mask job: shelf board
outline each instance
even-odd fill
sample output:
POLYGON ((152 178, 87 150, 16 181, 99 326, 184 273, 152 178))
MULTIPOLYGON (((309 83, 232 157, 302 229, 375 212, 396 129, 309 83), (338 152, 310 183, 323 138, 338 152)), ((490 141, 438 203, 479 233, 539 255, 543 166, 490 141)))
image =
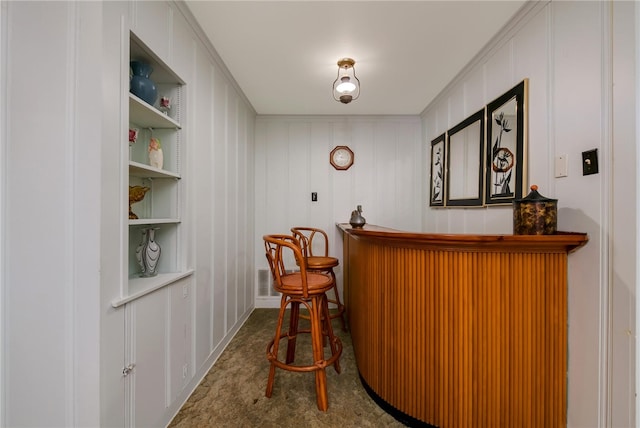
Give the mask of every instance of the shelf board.
POLYGON ((180 174, 165 170, 156 168, 149 165, 143 164, 138 162, 130 161, 129 164, 129 175, 144 178, 174 178, 179 179, 181 178, 180 174))
POLYGON ((157 290, 167 286, 183 278, 190 276, 194 273, 193 268, 182 272, 162 273, 152 277, 130 277, 128 283, 128 294, 112 301, 112 307, 117 308, 132 301, 140 298, 157 290))
POLYGON ((143 60, 149 63, 153 67, 154 71, 151 76, 156 83, 166 83, 171 84, 184 85, 185 81, 178 76, 165 62, 134 33, 130 31, 130 56, 131 60, 143 60))
POLYGON ((143 225, 166 224, 177 224, 181 222, 181 220, 177 218, 143 218, 141 219, 129 219, 129 226, 143 225))
POLYGON ((138 97, 131 93, 129 93, 129 112, 130 120, 140 126, 144 127, 160 129, 181 129, 181 125, 171 117, 161 112, 138 97))

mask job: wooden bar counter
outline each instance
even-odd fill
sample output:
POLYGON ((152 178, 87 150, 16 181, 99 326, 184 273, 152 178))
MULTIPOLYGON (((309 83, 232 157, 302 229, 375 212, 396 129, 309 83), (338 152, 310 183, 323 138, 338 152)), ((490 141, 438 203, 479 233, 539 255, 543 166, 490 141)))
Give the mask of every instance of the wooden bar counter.
POLYGON ((345 302, 357 365, 363 384, 381 406, 409 425, 447 427, 566 427, 567 387, 567 254, 587 243, 587 234, 558 232, 554 235, 458 235, 411 233, 368 225, 361 229, 352 229, 349 224, 337 224, 343 233, 344 245, 343 269, 345 302))

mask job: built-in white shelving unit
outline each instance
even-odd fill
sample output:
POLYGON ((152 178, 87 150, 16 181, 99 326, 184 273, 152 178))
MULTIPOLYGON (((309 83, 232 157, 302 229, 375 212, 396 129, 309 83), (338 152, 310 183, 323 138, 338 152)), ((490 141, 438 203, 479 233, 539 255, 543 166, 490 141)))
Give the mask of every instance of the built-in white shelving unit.
POLYGON ((181 125, 184 107, 184 81, 139 38, 132 32, 130 36, 130 60, 144 61, 152 66, 153 70, 150 76, 158 90, 158 97, 153 106, 132 93, 128 94, 128 113, 129 129, 138 129, 138 137, 135 143, 129 144, 127 192, 130 186, 143 186, 149 188, 142 200, 132 204, 131 208, 138 218, 128 219, 127 236, 128 245, 123 256, 127 267, 127 278, 121 297, 112 301, 112 306, 118 307, 190 275, 194 272, 185 267, 182 255, 184 234, 182 229, 183 205, 183 173, 181 160, 184 156, 184 132, 181 125), (141 276, 141 269, 136 257, 136 249, 143 239, 143 231, 148 228, 155 228, 155 241, 161 246, 161 254, 158 265, 158 275, 151 277, 141 276), (151 138, 159 139, 164 159, 162 168, 150 166, 148 149, 151 138), (170 99, 170 109, 161 112, 159 102, 162 96, 170 99))

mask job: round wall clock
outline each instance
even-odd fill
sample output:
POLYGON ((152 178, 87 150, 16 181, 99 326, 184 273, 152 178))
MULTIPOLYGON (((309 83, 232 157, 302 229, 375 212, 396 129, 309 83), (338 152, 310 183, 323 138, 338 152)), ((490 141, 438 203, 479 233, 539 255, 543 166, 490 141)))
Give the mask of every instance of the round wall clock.
POLYGON ((330 162, 333 167, 337 170, 347 170, 353 165, 354 161, 354 153, 349 147, 345 146, 337 146, 330 152, 330 162))

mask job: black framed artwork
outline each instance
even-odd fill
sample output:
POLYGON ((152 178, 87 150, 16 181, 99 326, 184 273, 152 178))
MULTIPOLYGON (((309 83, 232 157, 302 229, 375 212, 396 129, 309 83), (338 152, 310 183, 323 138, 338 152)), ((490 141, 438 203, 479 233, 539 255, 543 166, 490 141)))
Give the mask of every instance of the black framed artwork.
POLYGON ((485 196, 485 204, 511 204, 513 200, 522 198, 525 186, 526 168, 527 133, 527 107, 528 79, 526 79, 487 105, 487 135, 488 141, 486 159, 485 196))
POLYGON ((445 196, 444 197, 445 187, 445 138, 446 134, 443 134, 431 141, 431 163, 430 186, 430 206, 444 206, 445 196))
POLYGON ((446 206, 483 206, 484 150, 485 129, 484 122, 485 109, 482 109, 464 120, 447 132, 446 145, 446 161, 445 202, 446 206))

